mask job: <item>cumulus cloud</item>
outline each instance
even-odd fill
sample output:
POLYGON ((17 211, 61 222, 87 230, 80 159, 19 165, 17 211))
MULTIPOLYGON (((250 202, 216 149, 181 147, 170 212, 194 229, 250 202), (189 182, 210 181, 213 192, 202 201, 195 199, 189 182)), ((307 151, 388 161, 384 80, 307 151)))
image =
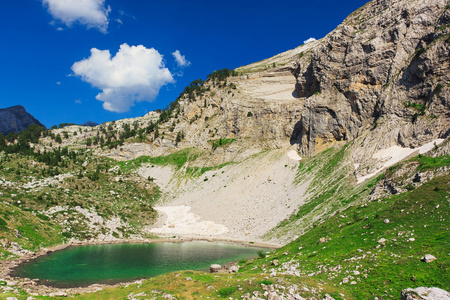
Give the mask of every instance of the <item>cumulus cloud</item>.
POLYGON ((103 108, 109 111, 118 112, 124 112, 129 111, 130 107, 134 106, 135 101, 145 101, 150 102, 154 100, 158 94, 162 86, 174 82, 172 74, 164 65, 163 57, 158 51, 153 48, 147 48, 142 45, 134 46, 130 46, 123 43, 115 56, 111 57, 109 50, 100 50, 92 47, 90 57, 74 63, 71 70, 84 81, 89 83, 95 87, 102 90, 95 98, 103 102, 103 108))
POLYGON ((70 26, 75 23, 79 23, 86 26, 88 28, 98 28, 101 32, 106 33, 109 22, 108 15, 111 10, 109 6, 105 6, 105 0, 42 0, 42 2, 47 8, 52 17, 68 26, 70 26))
POLYGON ((312 37, 311 37, 306 40, 302 42, 305 44, 306 44, 310 42, 316 41, 316 39, 312 37))
POLYGON ((178 67, 186 67, 190 65, 191 64, 190 61, 186 60, 185 56, 181 54, 179 50, 175 50, 172 54, 175 59, 177 63, 178 67))

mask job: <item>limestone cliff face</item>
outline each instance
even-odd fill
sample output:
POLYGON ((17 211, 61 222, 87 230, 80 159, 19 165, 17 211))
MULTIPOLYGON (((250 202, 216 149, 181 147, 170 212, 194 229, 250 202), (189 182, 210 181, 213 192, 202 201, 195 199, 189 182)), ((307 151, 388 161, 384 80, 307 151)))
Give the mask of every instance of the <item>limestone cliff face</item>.
POLYGON ((433 139, 447 137, 450 129, 449 123, 450 41, 449 31, 450 11, 448 1, 435 0, 431 1, 421 0, 411 1, 375 0, 354 12, 334 31, 321 40, 319 45, 293 69, 293 73, 297 79, 296 88, 298 96, 306 98, 304 110, 293 134, 293 143, 298 144, 301 152, 306 155, 311 155, 338 141, 348 141, 365 134, 365 144, 374 151, 356 151, 354 160, 359 161, 372 155, 376 148, 388 147, 396 144, 406 147, 416 147, 433 139))
POLYGON ((139 145, 131 144, 111 151, 111 156, 123 156, 126 160, 138 155, 162 155, 189 147, 210 151, 209 165, 234 160, 241 160, 266 148, 294 148, 304 156, 311 156, 338 143, 347 143, 353 141, 352 160, 357 167, 354 175, 363 176, 378 168, 372 154, 392 146, 417 147, 438 138, 446 138, 450 132, 450 3, 446 0, 374 0, 354 12, 332 32, 320 40, 308 43, 265 60, 235 69, 239 76, 228 77, 225 82, 205 81, 203 93, 181 97, 178 111, 166 122, 159 125, 159 136, 139 145), (214 141, 221 138, 236 139, 231 145, 216 148, 212 147, 214 141), (183 139, 177 142, 176 136, 182 133, 183 139))
POLYGON ((0 109, 0 133, 6 135, 10 133, 16 133, 25 129, 31 125, 36 124, 40 126, 44 126, 36 119, 32 115, 27 112, 23 106, 19 105, 3 109, 0 109))
MULTIPOLYGON (((332 32, 322 39, 299 47, 263 61, 236 69, 244 75, 228 79, 236 85, 237 90, 217 89, 208 99, 219 108, 207 110, 210 117, 215 117, 185 129, 189 132, 187 140, 193 146, 211 139, 211 127, 216 136, 237 137, 248 144, 269 147, 297 147, 303 156, 311 156, 328 148, 339 142, 347 142, 360 137, 362 148, 355 148, 353 160, 366 172, 370 172, 371 157, 377 150, 395 145, 406 147, 417 147, 434 139, 447 137, 450 132, 450 25, 450 13, 449 2, 444 0, 417 0, 413 1, 375 0, 354 12, 332 32)), ((184 111, 191 117, 197 114, 203 118, 205 112, 199 107, 194 111, 193 104, 187 104, 184 111)))

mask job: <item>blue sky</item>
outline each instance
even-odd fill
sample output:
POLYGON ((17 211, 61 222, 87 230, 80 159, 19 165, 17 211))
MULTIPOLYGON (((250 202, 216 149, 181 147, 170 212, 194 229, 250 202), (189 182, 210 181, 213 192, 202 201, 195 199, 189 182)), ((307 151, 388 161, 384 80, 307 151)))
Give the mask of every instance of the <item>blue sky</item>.
POLYGON ((300 45, 310 37, 322 38, 344 20, 346 16, 367 2, 358 0, 349 1, 327 0, 280 0, 276 1, 232 0, 226 2, 206 0, 192 1, 170 0, 13 0, 0 2, 0 109, 20 104, 47 127, 66 122, 79 124, 90 120, 98 123, 125 118, 141 116, 150 111, 166 107, 193 80, 203 77, 215 70, 225 68, 231 69, 267 58, 300 45))

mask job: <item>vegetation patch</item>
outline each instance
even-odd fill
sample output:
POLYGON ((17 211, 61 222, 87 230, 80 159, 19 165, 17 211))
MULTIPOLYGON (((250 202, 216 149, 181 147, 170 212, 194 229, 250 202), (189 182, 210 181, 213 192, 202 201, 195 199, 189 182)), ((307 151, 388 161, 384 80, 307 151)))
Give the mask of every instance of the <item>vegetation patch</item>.
POLYGON ((221 139, 213 140, 212 143, 212 147, 214 150, 220 147, 228 145, 232 143, 237 139, 234 138, 219 138, 221 139))

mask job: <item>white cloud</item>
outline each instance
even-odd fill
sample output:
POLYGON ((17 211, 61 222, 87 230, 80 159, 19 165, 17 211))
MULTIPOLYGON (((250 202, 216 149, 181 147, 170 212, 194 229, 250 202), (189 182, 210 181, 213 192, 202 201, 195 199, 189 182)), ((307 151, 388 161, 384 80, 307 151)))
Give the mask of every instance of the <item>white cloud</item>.
POLYGON ((190 65, 191 63, 187 60, 183 54, 182 56, 179 50, 175 50, 172 54, 174 57, 177 63, 178 67, 186 67, 190 65))
POLYGON ((305 44, 306 44, 310 42, 316 41, 316 39, 312 37, 311 37, 306 40, 302 42, 305 44))
POLYGON ((75 103, 80 104, 82 103, 81 99, 75 99, 75 103))
POLYGON ((101 32, 106 33, 109 22, 108 15, 111 10, 109 6, 104 5, 105 0, 42 0, 43 4, 47 7, 49 12, 55 19, 59 20, 67 26, 70 26, 75 23, 79 23, 86 26, 88 28, 98 28, 101 32))
POLYGON ((109 50, 100 50, 92 47, 90 57, 74 63, 71 70, 84 81, 103 91, 96 96, 97 100, 103 101, 103 108, 109 111, 120 112, 126 112, 133 106, 135 101, 145 101, 150 102, 154 100, 158 94, 162 86, 174 82, 172 74, 165 66, 163 61, 163 57, 158 51, 153 48, 147 48, 141 45, 135 46, 130 46, 123 43, 115 56, 111 57, 109 50))

